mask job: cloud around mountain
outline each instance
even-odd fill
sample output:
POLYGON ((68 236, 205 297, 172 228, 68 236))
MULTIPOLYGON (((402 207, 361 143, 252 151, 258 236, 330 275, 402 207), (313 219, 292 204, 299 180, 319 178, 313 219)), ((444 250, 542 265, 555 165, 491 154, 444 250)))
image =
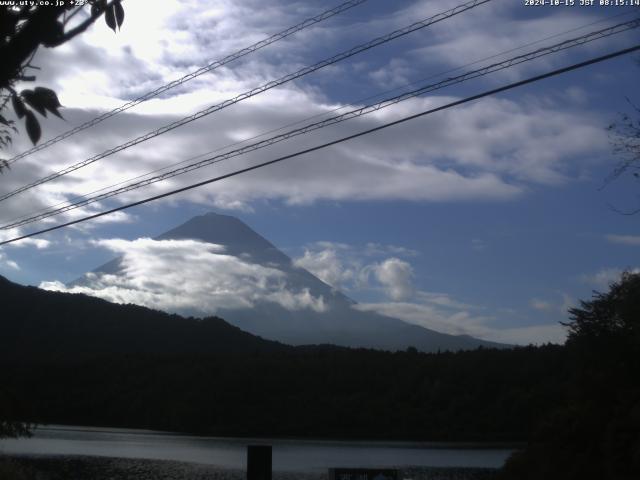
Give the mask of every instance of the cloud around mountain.
POLYGON ((83 293, 118 303, 133 303, 171 312, 196 315, 213 315, 220 309, 242 309, 253 308, 256 302, 263 301, 275 303, 288 310, 309 309, 320 313, 327 308, 322 297, 315 297, 306 289, 292 290, 287 287, 285 274, 278 269, 249 262, 235 256, 226 254, 223 246, 195 240, 156 240, 148 238, 133 240, 116 239, 95 241, 95 245, 106 249, 121 257, 121 270, 116 274, 93 272, 84 275, 84 285, 67 286, 57 281, 40 283, 41 288, 72 293, 83 293))
POLYGON ((249 316, 265 332, 269 331, 269 324, 287 312, 291 313, 292 326, 302 326, 312 313, 319 324, 305 327, 323 329, 322 324, 336 315, 338 332, 341 322, 350 322, 350 316, 372 315, 370 330, 374 327, 379 315, 451 335, 469 335, 479 338, 507 343, 562 342, 565 336, 560 326, 539 325, 515 328, 498 328, 494 326, 495 318, 478 306, 458 301, 446 293, 428 292, 417 289, 413 283, 414 272, 409 260, 418 253, 395 245, 368 244, 360 248, 342 243, 317 242, 306 247, 303 254, 292 261, 240 221, 228 216, 210 215, 196 218, 156 239, 142 238, 136 240, 106 239, 92 241, 95 247, 106 249, 118 258, 116 268, 105 266, 68 285, 58 281, 42 282, 40 288, 51 290, 92 295, 117 303, 131 303, 185 315, 205 316, 219 313, 233 322, 234 315, 249 316), (345 302, 339 290, 347 292, 370 292, 376 300, 360 303, 345 302), (225 245, 203 240, 210 235, 220 235, 224 233, 225 245), (316 278, 300 274, 309 270, 316 278), (318 278, 328 285, 318 284, 318 278))

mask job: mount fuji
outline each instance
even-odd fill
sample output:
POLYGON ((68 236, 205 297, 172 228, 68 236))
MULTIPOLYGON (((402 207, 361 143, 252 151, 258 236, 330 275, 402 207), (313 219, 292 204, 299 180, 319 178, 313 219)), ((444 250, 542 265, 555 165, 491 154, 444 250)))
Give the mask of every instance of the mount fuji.
POLYGON ((88 288, 96 295, 123 303, 142 303, 146 306, 193 316, 216 315, 247 332, 291 345, 324 344, 390 350, 403 350, 410 347, 425 351, 474 349, 478 347, 507 347, 465 335, 453 335, 441 333, 373 312, 355 309, 356 302, 293 262, 288 256, 237 218, 213 212, 194 218, 148 242, 166 247, 149 251, 135 262, 126 247, 118 251, 121 255, 66 286, 77 291, 88 288), (173 248, 189 248, 194 260, 187 264, 172 259, 178 256, 173 248), (139 272, 161 261, 166 266, 143 279, 139 277, 139 272), (196 299, 192 295, 195 282, 206 285, 205 294, 196 299), (169 307, 159 300, 166 290, 170 285, 173 300, 169 307), (239 300, 229 301, 233 292, 240 296, 239 300))

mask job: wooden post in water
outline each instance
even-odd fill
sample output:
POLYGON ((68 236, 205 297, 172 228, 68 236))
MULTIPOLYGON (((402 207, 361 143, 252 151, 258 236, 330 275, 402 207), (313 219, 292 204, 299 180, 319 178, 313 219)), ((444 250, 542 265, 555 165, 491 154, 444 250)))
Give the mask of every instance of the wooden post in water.
POLYGON ((272 446, 268 445, 249 445, 247 448, 247 480, 272 480, 272 446))

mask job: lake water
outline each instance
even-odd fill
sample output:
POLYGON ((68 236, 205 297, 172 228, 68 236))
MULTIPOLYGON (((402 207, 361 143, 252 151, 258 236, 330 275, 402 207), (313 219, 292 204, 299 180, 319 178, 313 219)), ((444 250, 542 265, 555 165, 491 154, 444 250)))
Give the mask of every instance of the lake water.
POLYGON ((514 449, 499 446, 432 443, 300 440, 278 439, 247 439, 193 436, 153 431, 107 428, 60 426, 43 426, 38 428, 32 438, 10 439, 0 440, 0 453, 12 454, 81 455, 170 460, 217 465, 224 468, 242 469, 246 468, 246 446, 250 444, 265 444, 273 446, 273 469, 284 471, 318 471, 333 467, 382 467, 405 466, 438 467, 480 467, 499 468, 514 449))

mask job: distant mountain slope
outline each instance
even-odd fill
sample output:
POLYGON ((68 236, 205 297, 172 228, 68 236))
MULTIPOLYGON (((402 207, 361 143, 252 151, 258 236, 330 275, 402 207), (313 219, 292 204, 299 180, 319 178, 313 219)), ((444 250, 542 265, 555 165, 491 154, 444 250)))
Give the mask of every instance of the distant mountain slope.
POLYGON ((48 358, 78 358, 109 354, 142 354, 165 355, 245 353, 283 351, 291 348, 275 342, 264 340, 241 330, 216 317, 199 320, 169 314, 134 305, 121 305, 85 295, 54 292, 18 285, 0 276, 0 358, 29 360, 48 358))
MULTIPOLYGON (((398 350, 413 346, 422 351, 473 349, 479 346, 492 347, 505 347, 500 344, 484 341, 465 335, 455 336, 441 333, 372 312, 365 312, 354 309, 354 301, 302 268, 296 267, 288 256, 237 218, 231 216, 209 213, 192 219, 181 225, 157 237, 156 240, 196 240, 225 246, 225 253, 254 264, 283 271, 287 290, 294 292, 308 291, 314 298, 322 298, 326 307, 325 312, 311 309, 287 309, 277 303, 263 300, 255 301, 253 308, 219 308, 216 313, 240 328, 256 335, 294 345, 313 344, 333 344, 343 346, 398 350)), ((116 258, 92 272, 97 275, 118 275, 122 273, 122 259, 116 258)), ((91 285, 90 279, 86 275, 70 285, 91 285)))
POLYGON ((199 320, 179 317, 137 306, 112 304, 86 295, 51 292, 19 285, 0 277, 0 416, 10 411, 19 419, 36 422, 155 429, 221 436, 401 439, 406 440, 506 441, 526 438, 534 423, 564 399, 569 364, 565 346, 509 349, 479 349, 467 352, 423 354, 411 351, 395 353, 330 346, 292 347, 264 340, 241 331, 218 318, 199 320))

